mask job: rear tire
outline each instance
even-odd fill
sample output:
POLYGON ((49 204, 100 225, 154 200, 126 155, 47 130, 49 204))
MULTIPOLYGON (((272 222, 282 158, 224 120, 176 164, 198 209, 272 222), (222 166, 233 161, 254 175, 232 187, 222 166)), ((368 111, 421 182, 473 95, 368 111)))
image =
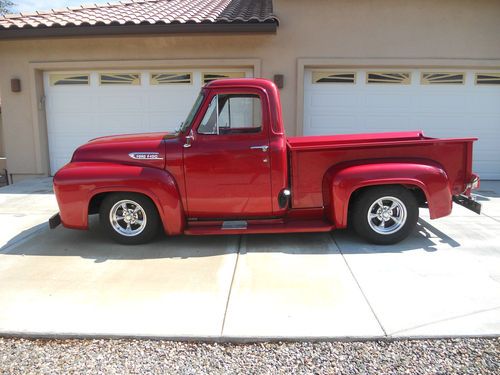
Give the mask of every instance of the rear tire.
POLYGON ((418 206, 415 196, 408 190, 399 186, 381 186, 370 188, 362 193, 353 204, 351 215, 351 223, 355 231, 361 236, 371 243, 385 245, 394 244, 406 238, 412 231, 415 227, 418 219, 418 206))
POLYGON ((123 192, 125 193, 114 193, 106 196, 101 205, 99 212, 101 225, 109 236, 116 242, 127 245, 134 245, 146 243, 155 237, 158 231, 160 220, 156 207, 150 199, 140 194, 123 192))

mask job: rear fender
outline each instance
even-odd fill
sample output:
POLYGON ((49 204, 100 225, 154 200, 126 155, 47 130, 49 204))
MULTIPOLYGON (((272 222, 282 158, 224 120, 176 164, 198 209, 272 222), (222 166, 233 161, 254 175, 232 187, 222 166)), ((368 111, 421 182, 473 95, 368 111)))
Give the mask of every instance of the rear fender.
POLYGON ((65 165, 54 177, 54 188, 60 209, 62 222, 66 227, 78 229, 88 229, 88 210, 91 199, 98 194, 109 192, 131 192, 143 194, 150 198, 156 206, 162 221, 165 232, 170 235, 183 233, 185 221, 184 214, 178 189, 174 178, 168 171, 149 167, 108 163, 82 162, 76 162, 65 165))
POLYGON ((323 196, 326 215, 334 224, 336 228, 343 228, 347 227, 349 202, 353 193, 358 189, 370 186, 387 185, 401 185, 420 188, 425 195, 428 204, 431 220, 451 214, 452 205, 452 195, 448 177, 446 173, 440 165, 432 161, 418 162, 386 162, 352 165, 348 166, 342 165, 331 167, 325 175, 323 182, 323 196))

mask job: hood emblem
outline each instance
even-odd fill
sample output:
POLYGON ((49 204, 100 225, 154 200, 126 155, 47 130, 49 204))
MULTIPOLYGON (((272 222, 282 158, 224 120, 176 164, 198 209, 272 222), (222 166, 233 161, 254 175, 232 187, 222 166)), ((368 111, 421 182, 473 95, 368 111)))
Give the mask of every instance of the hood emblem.
POLYGON ((130 158, 138 160, 161 160, 163 159, 158 152, 133 152, 128 154, 130 158))

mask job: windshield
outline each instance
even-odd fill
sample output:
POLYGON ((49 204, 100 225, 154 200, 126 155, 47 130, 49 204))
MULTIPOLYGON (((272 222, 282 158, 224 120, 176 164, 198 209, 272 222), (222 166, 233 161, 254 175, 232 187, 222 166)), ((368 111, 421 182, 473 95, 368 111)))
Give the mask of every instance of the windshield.
POLYGON ((203 101, 204 97, 203 92, 200 92, 200 93, 195 102, 185 121, 181 124, 180 129, 179 127, 180 132, 184 133, 187 128, 189 128, 197 112, 203 101))

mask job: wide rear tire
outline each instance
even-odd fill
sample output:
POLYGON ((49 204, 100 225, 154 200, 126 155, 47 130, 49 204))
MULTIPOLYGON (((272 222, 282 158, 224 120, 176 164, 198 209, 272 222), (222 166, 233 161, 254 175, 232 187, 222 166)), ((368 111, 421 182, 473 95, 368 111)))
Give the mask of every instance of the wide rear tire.
POLYGON ((155 237, 158 232, 160 220, 156 207, 152 201, 147 197, 140 194, 123 192, 125 193, 114 193, 106 196, 101 205, 99 213, 100 217, 100 222, 106 233, 116 242, 127 245, 134 245, 147 243, 155 237))
POLYGON ((357 233, 371 243, 386 245, 397 243, 404 239, 412 232, 416 225, 418 218, 418 205, 415 197, 409 190, 399 186, 378 186, 366 190, 359 195, 353 205, 351 213, 351 224, 357 233))

